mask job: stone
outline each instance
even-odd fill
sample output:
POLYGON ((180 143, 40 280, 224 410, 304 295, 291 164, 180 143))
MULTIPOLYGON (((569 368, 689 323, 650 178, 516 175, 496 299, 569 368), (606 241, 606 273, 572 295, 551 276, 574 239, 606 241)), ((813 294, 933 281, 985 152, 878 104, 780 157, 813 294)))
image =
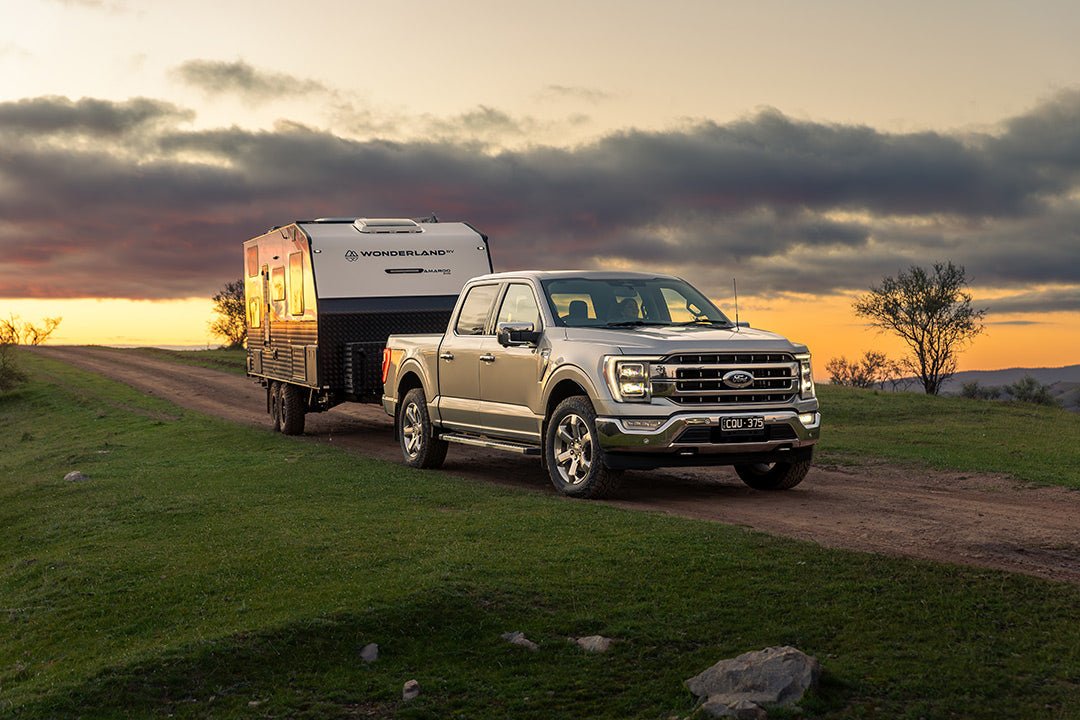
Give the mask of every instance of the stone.
POLYGON ((771 705, 789 707, 801 700, 806 691, 816 686, 821 670, 818 660, 789 645, 745 653, 733 659, 722 660, 685 683, 693 694, 705 700, 705 706, 711 706, 707 711, 715 717, 756 717, 752 709, 739 705, 743 700, 756 706, 771 705), (733 715, 732 712, 745 712, 745 715, 733 715))
POLYGON ((580 648, 587 652, 594 653, 604 653, 609 650, 613 642, 611 638, 604 637, 600 635, 579 637, 573 640, 580 648))
POLYGON ((410 701, 416 698, 420 695, 420 684, 414 679, 410 679, 403 685, 402 697, 404 701, 410 701))
POLYGON ((712 696, 702 706, 702 710, 707 716, 717 718, 735 718, 739 720, 767 720, 767 712, 760 706, 746 699, 734 699, 730 696, 712 696))
POLYGON ((525 637, 523 633, 519 631, 515 631, 502 634, 501 638, 514 645, 526 648, 531 651, 535 651, 539 650, 539 646, 525 637))
POLYGON ((76 470, 69 472, 64 476, 64 480, 68 482, 81 482, 89 480, 89 476, 86 475, 81 472, 76 470))
POLYGON ((360 657, 363 662, 368 663, 374 663, 378 658, 379 646, 375 643, 369 643, 362 648, 360 652, 360 657))

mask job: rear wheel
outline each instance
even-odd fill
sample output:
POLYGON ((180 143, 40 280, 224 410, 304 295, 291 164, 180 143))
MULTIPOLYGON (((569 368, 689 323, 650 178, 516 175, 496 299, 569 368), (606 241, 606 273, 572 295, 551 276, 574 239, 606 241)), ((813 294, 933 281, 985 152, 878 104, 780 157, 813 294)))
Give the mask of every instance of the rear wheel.
POLYGON ((560 493, 573 497, 595 499, 609 496, 615 492, 621 483, 622 473, 608 468, 604 463, 603 453, 598 444, 595 423, 596 414, 590 401, 585 396, 573 396, 565 400, 557 406, 548 423, 544 449, 547 470, 552 483, 560 493))
POLYGON ((280 389, 279 385, 276 381, 270 383, 268 387, 271 420, 273 429, 276 433, 281 431, 280 402, 280 389))
POLYGON ((431 469, 440 467, 445 460, 449 443, 436 437, 427 409, 426 397, 422 388, 413 388, 407 392, 402 402, 399 418, 399 440, 405 463, 414 468, 431 469))
POLYGON ((805 461, 747 464, 734 465, 735 471, 746 485, 757 490, 786 490, 795 487, 805 478, 811 465, 810 459, 805 461))
POLYGON ((287 383, 281 383, 279 410, 281 432, 287 435, 298 435, 303 434, 305 422, 305 408, 301 388, 287 383))

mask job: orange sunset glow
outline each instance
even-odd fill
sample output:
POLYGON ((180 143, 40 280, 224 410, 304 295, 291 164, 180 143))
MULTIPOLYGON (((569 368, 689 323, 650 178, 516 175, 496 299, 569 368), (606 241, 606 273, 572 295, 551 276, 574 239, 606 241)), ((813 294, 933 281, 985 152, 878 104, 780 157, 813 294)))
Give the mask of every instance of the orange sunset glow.
POLYGON ((965 266, 976 306, 988 308, 986 331, 960 355, 960 370, 1070 365, 1080 362, 1080 54, 1071 31, 1080 21, 1080 5, 1050 1, 1030 6, 854 4, 830 0, 812 5, 688 3, 675 12, 650 3, 547 3, 514 8, 481 0, 458 8, 435 2, 160 3, 37 0, 5 3, 0 43, 0 313, 30 320, 63 316, 52 343, 208 347, 221 342, 209 332, 211 294, 241 275, 241 243, 275 225, 318 216, 438 217, 469 222, 489 236, 495 270, 605 268, 660 271, 684 276, 732 315, 731 280, 739 279, 741 319, 809 344, 820 378, 828 359, 878 349, 899 358, 904 348, 854 316, 850 301, 889 274, 943 260, 965 266), (319 52, 285 52, 265 38, 289 37, 303 17, 319 18, 319 52), (356 28, 416 29, 415 40, 404 53, 399 32, 370 32, 357 42, 356 28))

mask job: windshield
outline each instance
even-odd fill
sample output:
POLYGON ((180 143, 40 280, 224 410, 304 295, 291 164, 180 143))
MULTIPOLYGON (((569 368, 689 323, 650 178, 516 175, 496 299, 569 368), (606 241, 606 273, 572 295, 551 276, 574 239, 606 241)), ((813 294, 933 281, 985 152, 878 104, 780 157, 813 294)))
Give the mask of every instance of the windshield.
POLYGON ((725 315, 697 290, 684 281, 674 278, 627 278, 597 279, 568 278, 548 280, 541 283, 558 325, 573 327, 633 327, 641 325, 686 325, 697 324, 729 327, 731 323, 725 315))

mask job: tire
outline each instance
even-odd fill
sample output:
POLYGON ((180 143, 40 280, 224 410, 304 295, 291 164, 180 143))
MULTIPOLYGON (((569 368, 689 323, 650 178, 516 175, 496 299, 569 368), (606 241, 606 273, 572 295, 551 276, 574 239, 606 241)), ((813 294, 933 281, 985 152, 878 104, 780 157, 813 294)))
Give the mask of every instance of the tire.
POLYGON ((281 405, 279 384, 276 381, 269 384, 268 389, 270 404, 270 411, 272 426, 274 432, 281 432, 280 404, 281 405))
POLYGON ((303 434, 305 422, 305 405, 301 389, 293 384, 281 383, 279 407, 279 411, 281 432, 287 435, 299 435, 303 434))
POLYGON ((433 469, 441 467, 446 457, 449 443, 436 437, 427 409, 426 398, 422 388, 413 388, 407 392, 401 404, 398 422, 398 432, 399 442, 406 465, 420 469, 433 469))
POLYGON ((585 396, 573 396, 561 402, 549 419, 545 438, 544 453, 547 470, 552 483, 561 494, 571 497, 587 499, 597 499, 610 496, 618 490, 622 479, 622 472, 610 469, 605 465, 603 452, 596 441, 597 435, 595 421, 596 415, 590 401, 585 396))
POLYGON ((811 465, 810 459, 802 461, 753 464, 740 464, 734 466, 735 471, 744 483, 753 489, 766 491, 787 490, 796 486, 805 478, 811 465))

